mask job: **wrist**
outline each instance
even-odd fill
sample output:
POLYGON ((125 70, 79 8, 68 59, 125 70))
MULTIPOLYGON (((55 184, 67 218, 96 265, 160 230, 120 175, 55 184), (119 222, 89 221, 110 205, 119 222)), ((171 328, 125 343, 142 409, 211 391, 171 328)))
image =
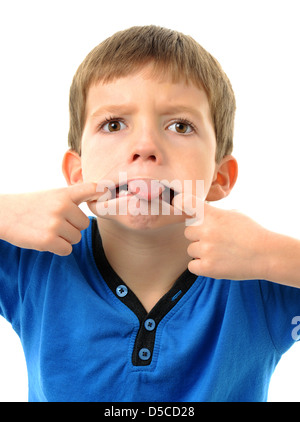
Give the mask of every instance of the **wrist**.
POLYGON ((274 281, 274 276, 276 273, 276 267, 278 262, 278 258, 277 254, 278 248, 277 244, 279 241, 278 234, 268 230, 264 228, 264 232, 262 242, 260 242, 260 267, 259 265, 260 270, 259 279, 269 280, 270 281, 274 281))
POLYGON ((11 211, 9 206, 11 195, 6 194, 2 194, 1 196, 0 194, 0 201, 1 205, 0 210, 0 239, 7 241, 8 241, 9 229, 9 219, 11 211))
POLYGON ((256 228, 249 237, 249 245, 251 245, 249 257, 249 261, 250 265, 249 270, 249 279, 255 279, 268 280, 269 275, 273 264, 273 259, 270 255, 270 246, 272 243, 272 235, 274 234, 261 226, 257 225, 256 228))
POLYGON ((300 241, 288 236, 268 231, 265 238, 263 255, 265 259, 265 263, 263 267, 263 279, 277 283, 291 286, 299 288, 299 272, 300 266, 299 262, 300 250, 300 241))

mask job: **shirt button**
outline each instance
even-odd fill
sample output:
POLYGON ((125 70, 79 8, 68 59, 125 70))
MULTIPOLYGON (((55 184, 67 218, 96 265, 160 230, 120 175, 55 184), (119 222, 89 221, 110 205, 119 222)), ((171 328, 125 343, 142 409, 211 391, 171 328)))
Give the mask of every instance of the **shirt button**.
POLYGON ((148 360, 150 358, 151 354, 150 350, 146 348, 141 348, 139 352, 139 356, 141 360, 148 360))
POLYGON ((156 324, 154 320, 152 319, 147 319, 144 324, 144 325, 146 329, 146 330, 151 331, 153 331, 155 328, 156 324))
POLYGON ((128 288, 124 285, 119 285, 116 289, 116 293, 119 297, 123 297, 127 295, 128 291, 128 288))

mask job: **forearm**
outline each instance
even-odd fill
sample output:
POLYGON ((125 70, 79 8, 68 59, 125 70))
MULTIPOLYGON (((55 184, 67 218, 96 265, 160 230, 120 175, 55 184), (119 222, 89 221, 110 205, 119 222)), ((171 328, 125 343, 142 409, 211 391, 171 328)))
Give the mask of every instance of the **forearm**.
POLYGON ((191 242, 187 251, 193 260, 189 264, 189 270, 195 274, 209 277, 236 280, 264 279, 281 284, 300 288, 300 240, 272 232, 266 229, 247 216, 238 212, 218 209, 205 203, 205 215, 203 224, 187 227, 184 234, 191 242))
POLYGON ((16 205, 17 205, 14 200, 14 196, 12 195, 7 194, 4 194, 0 195, 0 239, 10 242, 11 241, 10 236, 10 230, 12 222, 11 223, 12 215, 12 211, 16 212, 16 205))
POLYGON ((300 240, 272 232, 269 232, 265 239, 264 245, 265 271, 264 278, 270 281, 299 288, 300 288, 300 240))
POLYGON ((18 247, 52 252, 61 255, 67 255, 71 253, 73 245, 79 242, 81 238, 81 231, 87 228, 89 224, 89 219, 79 208, 80 203, 88 201, 95 201, 101 196, 96 190, 96 184, 92 183, 83 183, 68 187, 40 192, 29 193, 25 193, 14 195, 0 195, 0 239, 4 240, 18 247))

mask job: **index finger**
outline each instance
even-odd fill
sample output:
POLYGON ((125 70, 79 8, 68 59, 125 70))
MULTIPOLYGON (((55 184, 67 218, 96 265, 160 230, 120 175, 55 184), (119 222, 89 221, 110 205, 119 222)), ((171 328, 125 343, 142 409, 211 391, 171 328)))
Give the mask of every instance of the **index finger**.
POLYGON ((102 192, 97 191, 97 183, 92 182, 88 182, 86 183, 80 183, 69 187, 71 195, 71 200, 77 205, 79 205, 84 202, 94 201, 99 199, 104 193, 102 192))
POLYGON ((185 222, 186 226, 195 225, 199 225, 203 223, 204 215, 204 201, 200 198, 192 194, 188 194, 180 193, 174 197, 172 202, 173 206, 185 214, 187 218, 185 222))

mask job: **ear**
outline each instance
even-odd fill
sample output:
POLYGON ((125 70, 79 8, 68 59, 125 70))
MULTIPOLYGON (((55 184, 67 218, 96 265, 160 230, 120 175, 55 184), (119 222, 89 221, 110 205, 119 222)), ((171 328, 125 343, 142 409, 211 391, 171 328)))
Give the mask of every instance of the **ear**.
POLYGON ((215 201, 219 200, 228 196, 236 182, 238 174, 238 165, 236 160, 232 155, 228 155, 223 158, 219 164, 216 164, 216 167, 213 180, 210 189, 206 198, 207 201, 215 201))
POLYGON ((76 152, 73 150, 68 150, 63 157, 62 168, 63 173, 68 185, 72 185, 83 182, 82 174, 81 159, 80 155, 76 152))

